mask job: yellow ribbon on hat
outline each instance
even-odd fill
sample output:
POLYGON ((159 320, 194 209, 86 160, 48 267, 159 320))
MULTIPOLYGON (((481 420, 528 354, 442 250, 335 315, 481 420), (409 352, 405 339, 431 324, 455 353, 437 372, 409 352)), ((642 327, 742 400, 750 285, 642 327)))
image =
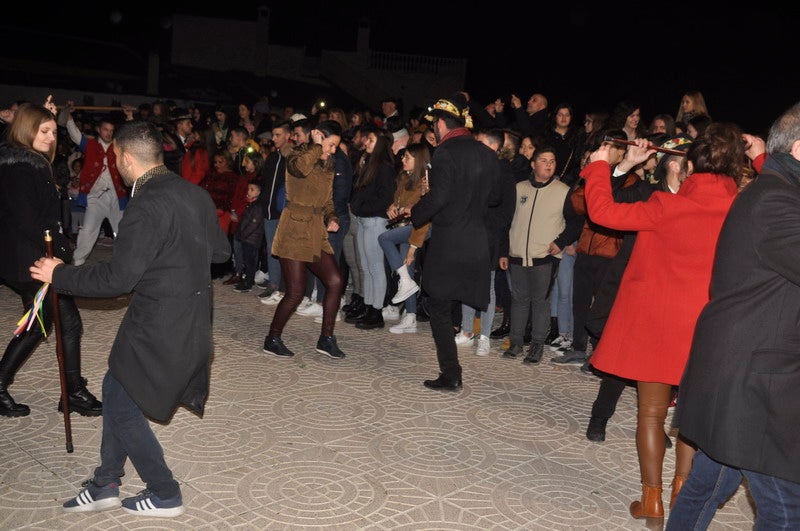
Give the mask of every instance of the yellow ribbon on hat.
MULTIPOLYGON (((432 106, 431 110, 440 110, 464 119, 466 127, 471 129, 473 125, 472 119, 468 108, 466 107, 460 112, 454 104, 448 100, 440 99, 432 106)), ((430 115, 425 118, 432 118, 430 115)))

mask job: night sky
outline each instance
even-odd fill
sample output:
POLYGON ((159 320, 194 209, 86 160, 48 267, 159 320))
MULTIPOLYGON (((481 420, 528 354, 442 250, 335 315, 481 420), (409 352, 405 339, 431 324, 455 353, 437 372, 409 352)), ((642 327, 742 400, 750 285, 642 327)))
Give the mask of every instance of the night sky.
MULTIPOLYGON (((354 51, 358 20, 365 16, 371 21, 371 46, 373 50, 467 58, 468 64, 466 90, 482 103, 515 93, 525 101, 534 92, 544 92, 552 105, 569 101, 578 112, 607 109, 626 98, 640 103, 644 120, 663 112, 675 115, 683 91, 701 90, 714 120, 734 121, 750 132, 762 134, 778 114, 797 101, 800 74, 795 57, 797 17, 766 1, 742 11, 724 4, 619 2, 480 2, 477 8, 448 2, 270 2, 271 43, 305 47, 311 55, 322 49, 354 51)), ((126 43, 134 49, 168 32, 171 13, 255 20, 258 1, 218 2, 210 8, 195 3, 162 1, 152 10, 141 10, 135 2, 90 2, 64 3, 53 16, 13 7, 4 23, 27 24, 46 30, 126 43)))

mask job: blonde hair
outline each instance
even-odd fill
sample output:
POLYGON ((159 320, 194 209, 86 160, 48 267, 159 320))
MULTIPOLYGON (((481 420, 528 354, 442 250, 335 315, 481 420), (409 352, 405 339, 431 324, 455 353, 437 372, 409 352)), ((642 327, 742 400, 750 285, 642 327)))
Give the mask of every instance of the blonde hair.
POLYGON ((692 117, 696 115, 705 115, 710 117, 703 95, 700 91, 689 91, 684 93, 679 104, 678 111, 675 118, 675 122, 687 122, 692 117), (691 111, 689 116, 686 116, 682 107, 682 102, 684 97, 688 97, 693 103, 693 110, 691 111))

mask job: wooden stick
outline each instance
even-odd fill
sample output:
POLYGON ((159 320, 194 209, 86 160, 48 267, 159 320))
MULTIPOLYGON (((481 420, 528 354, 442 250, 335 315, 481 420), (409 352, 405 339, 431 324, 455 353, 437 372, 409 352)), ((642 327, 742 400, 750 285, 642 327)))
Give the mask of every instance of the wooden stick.
MULTIPOLYGON (((668 154, 682 156, 686 156, 686 152, 684 151, 660 147, 650 144, 648 148, 656 151, 668 154)), ((637 145, 636 142, 628 140, 620 139, 608 136, 605 136, 603 142, 610 142, 625 145, 637 145)))
MULTIPOLYGON (((64 424, 66 440, 66 452, 73 453, 73 446, 71 425, 68 396, 68 386, 66 378, 60 318, 58 303, 58 297, 55 288, 51 285, 50 292, 53 310, 53 327, 56 339, 56 351, 59 371, 61 391, 61 400, 64 419, 64 424)), ((44 238, 46 245, 47 257, 53 258, 53 239, 49 230, 45 230, 44 238)))
POLYGON ((83 105, 85 106, 74 106, 70 108, 73 110, 80 110, 101 111, 110 111, 123 110, 123 107, 117 106, 89 106, 83 105))

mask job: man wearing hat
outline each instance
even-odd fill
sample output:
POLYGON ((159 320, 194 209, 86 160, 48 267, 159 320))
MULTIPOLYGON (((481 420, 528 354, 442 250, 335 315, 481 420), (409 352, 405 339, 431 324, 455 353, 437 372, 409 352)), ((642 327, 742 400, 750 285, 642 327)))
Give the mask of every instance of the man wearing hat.
POLYGON ((497 184, 500 173, 499 161, 492 150, 474 139, 469 129, 472 123, 463 94, 457 93, 447 99, 440 99, 431 108, 425 118, 430 120, 438 144, 433 157, 429 174, 430 189, 411 210, 411 219, 415 227, 432 222, 431 236, 427 248, 422 284, 428 295, 430 323, 440 370, 438 378, 424 381, 425 387, 442 390, 456 390, 462 386, 462 370, 459 363, 453 327, 452 310, 454 304, 466 304, 485 311, 489 302, 490 260, 486 222, 489 206, 501 202, 497 184))
POLYGON ((180 175, 181 163, 184 155, 186 154, 191 133, 193 129, 192 116, 190 112, 186 109, 177 108, 172 112, 168 127, 165 127, 163 132, 164 140, 164 162, 169 170, 180 175))

